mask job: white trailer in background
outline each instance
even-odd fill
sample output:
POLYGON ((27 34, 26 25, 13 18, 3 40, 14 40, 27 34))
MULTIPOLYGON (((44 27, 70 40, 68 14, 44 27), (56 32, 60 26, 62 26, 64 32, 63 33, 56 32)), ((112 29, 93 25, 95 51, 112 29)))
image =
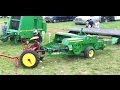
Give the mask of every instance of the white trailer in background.
POLYGON ((113 21, 120 20, 120 16, 101 16, 101 22, 106 22, 113 21))
POLYGON ((120 20, 120 16, 114 16, 114 20, 120 20))

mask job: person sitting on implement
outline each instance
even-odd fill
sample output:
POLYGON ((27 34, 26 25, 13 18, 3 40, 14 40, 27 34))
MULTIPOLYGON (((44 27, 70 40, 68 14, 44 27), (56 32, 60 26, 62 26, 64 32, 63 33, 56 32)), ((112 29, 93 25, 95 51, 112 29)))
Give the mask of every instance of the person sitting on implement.
POLYGON ((4 22, 3 26, 2 24, 2 29, 3 35, 6 35, 7 26, 7 22, 4 22))
POLYGON ((41 45, 40 45, 39 41, 39 37, 37 36, 32 37, 30 40, 35 42, 30 46, 31 49, 35 51, 39 50, 41 45))

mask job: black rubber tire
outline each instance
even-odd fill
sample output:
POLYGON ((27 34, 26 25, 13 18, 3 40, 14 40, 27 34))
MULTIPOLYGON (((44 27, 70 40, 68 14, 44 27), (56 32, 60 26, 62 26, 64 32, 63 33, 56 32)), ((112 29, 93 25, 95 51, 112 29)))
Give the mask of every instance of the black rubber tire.
POLYGON ((58 20, 53 20, 53 23, 57 23, 61 21, 58 20))
POLYGON ((56 23, 57 21, 58 20, 53 20, 53 23, 56 23))
MULTIPOLYGON (((39 58, 42 62, 43 60, 43 59, 45 56, 45 49, 42 45, 40 48, 40 50, 44 50, 42 52, 43 57, 40 57, 40 55, 38 54, 39 58)), ((40 52, 36 52, 38 53, 39 53, 40 52)))
POLYGON ((40 33, 39 32, 37 36, 40 38, 38 40, 41 44, 43 40, 43 39, 40 33))
POLYGON ((41 46, 40 49, 41 50, 44 50, 44 51, 42 51, 42 55, 44 55, 44 57, 40 57, 41 62, 45 56, 45 49, 43 48, 45 47, 41 46))
POLYGON ((1 35, 0 37, 2 42, 7 42, 9 38, 4 35, 1 35), (5 39, 5 37, 6 37, 6 38, 5 39))
POLYGON ((77 23, 75 23, 75 25, 80 25, 77 23))
POLYGON ((86 58, 93 58, 95 54, 95 49, 91 46, 90 46, 86 48, 84 54, 85 59, 86 58), (94 51, 94 55, 91 57, 89 55, 90 50, 93 50, 94 51))
POLYGON ((23 67, 28 68, 34 68, 38 66, 40 60, 37 52, 30 50, 26 51, 24 51, 20 56, 20 63, 23 67), (29 67, 25 65, 24 64, 22 60, 23 56, 28 53, 29 53, 30 53, 34 55, 36 59, 36 61, 34 65, 30 67, 29 67))
POLYGON ((10 41, 14 41, 14 37, 10 37, 10 41))
POLYGON ((42 43, 43 39, 41 35, 39 35, 39 42, 42 43))
POLYGON ((7 42, 8 40, 8 38, 3 39, 0 41, 4 42, 7 42))

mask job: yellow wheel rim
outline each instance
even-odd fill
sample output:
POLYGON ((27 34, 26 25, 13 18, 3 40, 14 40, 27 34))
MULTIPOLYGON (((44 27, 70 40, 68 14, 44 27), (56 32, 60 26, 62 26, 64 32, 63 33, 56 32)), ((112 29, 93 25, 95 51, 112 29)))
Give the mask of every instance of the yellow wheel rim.
POLYGON ((94 55, 94 50, 90 50, 89 53, 89 57, 93 57, 94 55))
POLYGON ((34 55, 30 53, 28 53, 24 55, 22 61, 25 66, 30 67, 35 65, 36 61, 36 59, 34 55))

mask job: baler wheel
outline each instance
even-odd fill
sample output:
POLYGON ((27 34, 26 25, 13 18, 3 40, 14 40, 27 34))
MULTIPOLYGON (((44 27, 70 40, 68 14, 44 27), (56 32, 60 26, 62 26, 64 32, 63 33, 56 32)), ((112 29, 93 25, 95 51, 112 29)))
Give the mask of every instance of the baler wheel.
POLYGON ((92 47, 87 47, 84 53, 84 55, 86 58, 90 58, 94 57, 95 53, 95 49, 92 47))

